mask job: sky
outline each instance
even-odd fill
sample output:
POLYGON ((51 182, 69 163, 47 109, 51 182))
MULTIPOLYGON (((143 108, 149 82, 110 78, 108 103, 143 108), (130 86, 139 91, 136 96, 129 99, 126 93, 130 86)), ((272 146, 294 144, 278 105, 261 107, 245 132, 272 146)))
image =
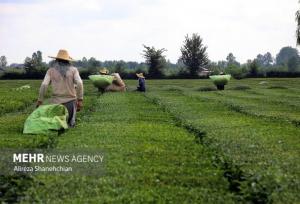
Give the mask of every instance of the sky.
POLYGON ((31 57, 32 53, 38 50, 42 51, 44 60, 49 62, 48 56, 56 56, 59 49, 67 49, 73 59, 78 59, 94 57, 102 61, 107 60, 144 61, 142 54, 144 44, 148 46, 153 46, 158 49, 163 48, 167 49, 166 56, 171 62, 176 63, 181 54, 180 49, 187 34, 198 33, 207 47, 208 57, 213 61, 225 60, 227 55, 232 52, 238 61, 243 63, 250 59, 254 59, 259 53, 263 54, 270 51, 274 58, 281 48, 285 46, 296 47, 296 30, 295 13, 299 8, 298 0, 186 0, 71 0, 0 0, 0 55, 5 55, 9 63, 22 63, 27 56, 31 57))

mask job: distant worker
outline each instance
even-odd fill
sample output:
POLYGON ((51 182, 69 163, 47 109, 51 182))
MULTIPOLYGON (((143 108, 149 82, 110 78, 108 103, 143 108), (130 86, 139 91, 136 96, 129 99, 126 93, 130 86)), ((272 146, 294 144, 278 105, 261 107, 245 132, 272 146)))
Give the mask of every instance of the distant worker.
MULTIPOLYGON (((126 86, 124 82, 121 78, 119 74, 117 73, 112 73, 111 76, 114 76, 114 80, 113 80, 112 84, 107 87, 106 87, 104 91, 121 92, 127 91, 126 90, 126 86)), ((109 70, 107 68, 103 68, 101 69, 100 69, 99 73, 103 75, 109 75, 109 70)))
POLYGON ((143 74, 144 73, 137 73, 136 75, 138 78, 138 84, 139 86, 137 87, 137 91, 144 92, 146 91, 145 78, 143 74))
POLYGON ((105 68, 101 68, 99 72, 101 75, 109 75, 109 70, 108 69, 104 67, 105 68))
POLYGON ((83 106, 83 83, 78 71, 77 68, 71 65, 71 61, 74 61, 69 55, 66 50, 59 50, 59 51, 56 57, 50 57, 55 59, 54 64, 48 69, 40 88, 38 101, 37 102, 37 107, 43 104, 44 97, 48 89, 48 85, 51 84, 52 90, 52 95, 50 103, 57 104, 62 104, 67 108, 69 115, 68 119, 68 123, 69 127, 74 127, 75 125, 76 112, 81 110, 83 106))

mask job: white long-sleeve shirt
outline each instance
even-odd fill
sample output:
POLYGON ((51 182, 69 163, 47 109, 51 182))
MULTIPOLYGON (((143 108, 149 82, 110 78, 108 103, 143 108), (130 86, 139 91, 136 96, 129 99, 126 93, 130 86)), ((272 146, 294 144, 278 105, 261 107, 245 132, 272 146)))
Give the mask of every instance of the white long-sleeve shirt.
POLYGON ((60 104, 68 102, 77 99, 83 99, 83 83, 80 76, 78 71, 76 67, 71 66, 66 73, 66 77, 65 78, 54 68, 49 68, 40 87, 39 96, 38 100, 43 102, 45 94, 47 91, 49 84, 51 84, 52 90, 52 92, 51 103, 60 104))

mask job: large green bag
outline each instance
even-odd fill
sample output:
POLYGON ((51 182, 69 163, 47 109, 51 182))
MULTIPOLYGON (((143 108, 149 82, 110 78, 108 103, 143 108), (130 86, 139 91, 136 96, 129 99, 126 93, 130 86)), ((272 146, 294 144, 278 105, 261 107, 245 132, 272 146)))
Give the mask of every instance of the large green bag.
POLYGON ((105 75, 90 75, 89 78, 93 83, 95 87, 104 89, 111 84, 112 84, 114 77, 115 76, 105 75))
POLYGON ((229 81, 231 77, 231 75, 213 75, 208 77, 211 79, 212 79, 213 82, 216 86, 221 85, 226 85, 229 81))
POLYGON ((24 127, 23 133, 26 134, 45 134, 43 135, 53 134, 53 132, 57 132, 59 130, 68 128, 67 120, 68 116, 68 110, 64 107, 66 106, 55 104, 51 104, 53 105, 43 105, 38 108, 32 112, 25 122, 24 127))

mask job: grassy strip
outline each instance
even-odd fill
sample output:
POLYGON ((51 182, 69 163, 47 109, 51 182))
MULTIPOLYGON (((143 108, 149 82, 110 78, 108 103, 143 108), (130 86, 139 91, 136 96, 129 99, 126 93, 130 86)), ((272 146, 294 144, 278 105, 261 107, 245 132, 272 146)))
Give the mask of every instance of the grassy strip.
MULTIPOLYGON (((19 113, 15 111, 5 114, 0 117, 0 147, 5 148, 15 148, 22 149, 20 148, 29 149, 27 148, 43 149, 56 148, 58 135, 24 135, 22 133, 23 129, 23 125, 30 112, 34 111, 34 105, 31 105, 19 113)), ((18 202, 22 200, 30 186, 37 185, 44 185, 34 177, 29 175, 22 175, 17 174, 10 176, 0 175, 0 201, 7 203, 18 202)), ((84 110, 78 114, 78 121, 82 120, 83 118, 87 118, 90 112, 93 111, 93 107, 96 97, 97 93, 87 94, 85 100, 86 106, 84 110)), ((86 88, 91 90, 91 85, 86 88)), ((26 92, 23 97, 26 98, 26 92)))
POLYGON ((267 92, 263 95, 257 94, 259 92, 254 90, 255 91, 250 92, 246 90, 242 91, 232 91, 214 92, 214 94, 224 97, 228 97, 229 98, 249 100, 251 102, 259 102, 263 103, 267 102, 268 104, 275 105, 281 105, 288 108, 296 108, 300 109, 300 105, 299 101, 300 97, 295 98, 288 98, 288 96, 284 95, 283 96, 283 97, 272 96, 269 92, 267 92))
MULTIPOLYGON (((38 135, 34 136, 30 135, 23 135, 22 133, 24 121, 25 121, 29 113, 33 111, 34 107, 31 103, 36 100, 37 94, 38 81, 0 81, 1 85, 0 92, 1 96, 0 115, 0 148, 33 148, 37 147, 40 148, 51 145, 52 137, 48 137, 43 135, 38 135), (17 91, 16 88, 26 84, 30 84, 31 88, 17 91)), ((16 174, 10 176, 0 175, 0 203, 12 203, 19 202, 25 194, 26 190, 36 182, 33 176, 16 174)))
POLYGON ((0 84, 0 116, 1 116, 6 113, 15 112, 21 111, 22 110, 31 105, 37 98, 38 92, 38 88, 40 84, 40 81, 36 81, 14 80, 6 80, 2 81, 1 79, 0 84), (31 88, 27 89, 20 90, 16 90, 17 88, 29 84, 31 88))
POLYGON ((174 125, 173 118, 159 107, 148 101, 144 96, 137 93, 113 93, 102 95, 95 107, 95 112, 87 119, 82 120, 78 127, 66 133, 63 137, 59 138, 57 149, 92 148, 106 152, 106 174, 101 178, 86 176, 79 177, 73 176, 64 177, 60 176, 40 176, 39 180, 45 184, 42 189, 36 186, 30 190, 32 196, 39 202, 51 202, 54 198, 57 203, 80 203, 84 202, 111 203, 164 203, 169 202, 182 203, 186 202, 195 203, 233 203, 232 196, 228 191, 228 182, 224 179, 222 170, 215 168, 211 160, 212 154, 201 145, 196 144, 194 137, 185 130, 174 125), (56 186, 64 186, 64 189, 56 188, 56 186))
POLYGON ((217 151, 216 161, 228 174, 226 175, 234 188, 242 200, 256 202, 299 202, 300 199, 297 192, 299 191, 299 164, 299 138, 296 136, 300 134, 297 128, 278 122, 267 121, 235 113, 229 110, 217 101, 213 101, 202 98, 196 98, 184 96, 181 92, 158 92, 147 95, 161 104, 180 121, 183 125, 197 134, 202 133, 203 143, 208 145, 217 151))
MULTIPOLYGON (((19 112, 14 111, 0 116, 0 147, 5 148, 51 148, 55 147, 55 140, 56 136, 34 135, 24 135, 22 134, 24 122, 31 112, 33 112, 35 108, 35 104, 31 104, 31 105, 19 112)), ((98 93, 92 92, 93 88, 91 85, 87 85, 86 88, 87 92, 84 103, 86 105, 82 112, 77 113, 77 121, 79 121, 86 117, 88 117, 91 111, 93 111, 93 107, 97 97, 98 93)), ((10 97, 14 97, 14 92, 6 93, 10 97)), ((37 85, 39 85, 40 81, 32 81, 37 85)), ((18 85, 26 83, 22 81, 18 85)), ((9 85, 6 84, 6 86, 12 85, 10 81, 9 85)), ((23 97, 26 98, 26 92, 23 97)), ((13 86, 16 86, 15 81, 13 86)))
MULTIPOLYGON (((29 113, 23 113, 22 115, 14 113, 12 114, 8 114, 4 117, 0 117, 0 124, 1 128, 0 137, 0 147, 5 148, 19 148, 17 149, 25 148, 44 149, 55 148, 57 144, 59 137, 63 137, 64 134, 58 136, 56 135, 44 136, 46 135, 23 135, 22 132, 24 122, 29 113)), ((7 203, 18 202, 22 200, 26 194, 26 191, 32 186, 43 186, 44 184, 35 177, 30 175, 22 175, 17 174, 10 176, 0 176, 0 201, 7 203)), ((92 106, 96 98, 97 97, 86 97, 86 101, 87 105, 83 112, 79 114, 78 120, 82 120, 83 118, 87 118, 91 111, 93 111, 92 106)), ((26 112, 30 112, 31 108, 25 111, 26 112)), ((36 202, 33 199, 32 202, 36 202)))
POLYGON ((18 175, 6 176, 0 175, 0 202, 3 203, 16 203, 21 201, 29 187, 33 185, 34 181, 33 177, 26 175, 18 175))
POLYGON ((270 100, 254 98, 247 98, 235 97, 231 95, 227 95, 227 92, 215 94, 216 93, 208 93, 204 94, 195 92, 186 92, 188 96, 195 97, 201 97, 201 98, 213 101, 217 101, 232 110, 241 113, 258 117, 266 118, 275 121, 280 121, 285 123, 287 122, 295 125, 296 126, 300 126, 300 116, 299 114, 300 110, 300 106, 298 107, 296 102, 290 105, 289 105, 283 101, 279 101, 275 102, 270 98, 270 100))
MULTIPOLYGON (((32 108, 30 107, 22 113, 11 113, 0 117, 0 147, 5 149, 6 148, 19 148, 17 149, 26 148, 37 148, 48 147, 51 143, 53 141, 52 137, 41 135, 32 136, 34 135, 22 135, 23 125, 25 120, 32 108)), ((12 203, 19 202, 25 195, 25 193, 29 187, 33 185, 33 183, 38 182, 32 176, 28 175, 14 174, 16 175, 0 175, 0 202, 7 203, 12 203)))

